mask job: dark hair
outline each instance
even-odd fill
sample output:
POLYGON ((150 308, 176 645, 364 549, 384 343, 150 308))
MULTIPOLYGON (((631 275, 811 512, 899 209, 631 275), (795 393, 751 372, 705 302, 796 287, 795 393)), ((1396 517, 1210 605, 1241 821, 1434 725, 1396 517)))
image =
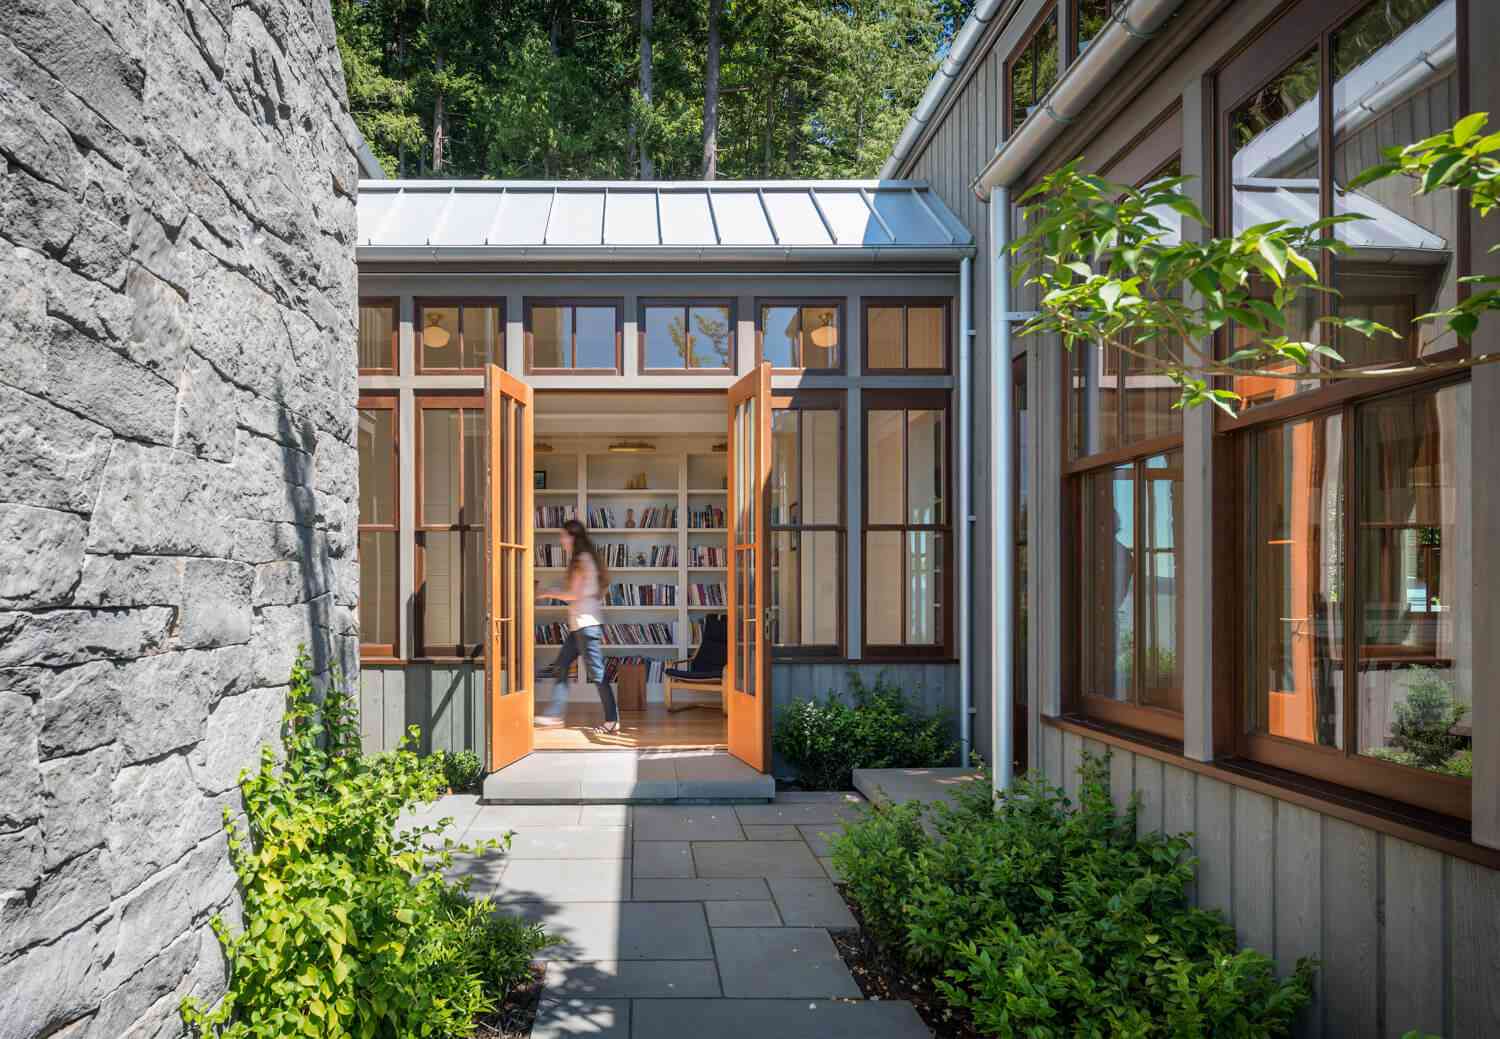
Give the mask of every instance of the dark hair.
POLYGON ((561 528, 573 538, 573 548, 568 567, 568 575, 570 579, 574 576, 580 555, 587 554, 592 560, 596 568, 601 599, 608 586, 608 576, 607 569, 589 535, 586 527, 578 519, 568 519, 561 528))

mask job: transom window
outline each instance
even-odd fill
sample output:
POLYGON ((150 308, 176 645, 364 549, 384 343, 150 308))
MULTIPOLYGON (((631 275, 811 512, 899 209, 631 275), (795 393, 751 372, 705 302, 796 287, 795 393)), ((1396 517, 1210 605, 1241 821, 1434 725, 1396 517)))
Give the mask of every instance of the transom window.
POLYGON ((816 370, 837 370, 843 367, 841 348, 843 315, 842 304, 837 300, 817 301, 762 301, 759 307, 759 341, 761 359, 768 361, 777 369, 816 370))
POLYGON ((1027 37, 1011 55, 1006 64, 1007 103, 1007 137, 1028 118, 1059 77, 1059 45, 1057 11, 1055 3, 1048 6, 1027 37))
POLYGON ((675 301, 654 300, 642 302, 640 318, 640 350, 639 365, 642 370, 683 370, 687 369, 732 370, 735 365, 734 307, 730 301, 675 301))
POLYGON ((430 300, 418 302, 416 308, 417 337, 417 371, 456 371, 479 372, 492 360, 503 363, 503 307, 498 300, 430 300))
POLYGON ((621 305, 618 300, 591 300, 528 300, 525 309, 525 328, 528 372, 619 372, 622 329, 621 305))
POLYGON ((869 372, 946 371, 948 366, 948 309, 946 300, 892 300, 866 302, 865 307, 865 370, 869 372))
POLYGON ((397 367, 398 324, 396 301, 367 299, 360 301, 358 323, 358 369, 361 374, 395 374, 397 367))

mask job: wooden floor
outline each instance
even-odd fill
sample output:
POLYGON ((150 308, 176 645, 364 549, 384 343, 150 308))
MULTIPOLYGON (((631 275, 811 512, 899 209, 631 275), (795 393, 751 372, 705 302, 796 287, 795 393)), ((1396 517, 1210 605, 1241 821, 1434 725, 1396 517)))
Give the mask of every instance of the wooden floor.
POLYGON ((696 708, 668 714, 663 704, 648 704, 644 711, 621 711, 621 730, 614 735, 589 731, 603 721, 602 708, 597 704, 569 703, 565 718, 566 726, 555 728, 536 727, 534 745, 536 750, 577 750, 706 747, 723 747, 727 745, 726 719, 720 708, 696 708))

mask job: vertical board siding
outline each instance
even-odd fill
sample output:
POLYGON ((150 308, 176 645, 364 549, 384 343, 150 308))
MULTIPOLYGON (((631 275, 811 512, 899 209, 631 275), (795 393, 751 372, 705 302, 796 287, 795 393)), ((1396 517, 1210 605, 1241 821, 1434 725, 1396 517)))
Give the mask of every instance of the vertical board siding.
POLYGON ((419 728, 418 752, 425 755, 435 750, 479 752, 482 667, 469 663, 421 663, 391 667, 368 666, 361 668, 360 687, 361 736, 366 753, 399 748, 411 725, 419 728))
POLYGON ((1324 841, 1323 942, 1319 988, 1329 1035, 1378 1035, 1380 929, 1379 834, 1333 817, 1323 818, 1324 841))
POLYGON ((1383 840, 1384 864, 1383 878, 1386 934, 1383 947, 1385 989, 1383 1003, 1386 1036, 1399 1037, 1410 1029, 1437 1036, 1446 1032, 1443 925, 1445 905, 1443 855, 1388 836, 1383 840))
POLYGON ((1451 905, 1449 912, 1452 1018, 1447 1035, 1455 1037, 1500 1036, 1500 873, 1472 863, 1448 859, 1451 905))
POLYGON ((1274 883, 1276 802, 1267 796, 1236 787, 1233 791, 1233 824, 1234 828, 1232 916, 1239 942, 1269 954, 1274 950, 1274 932, 1276 889, 1274 883))
MULTIPOLYGON (((1275 809, 1274 910, 1274 949, 1261 948, 1276 958, 1281 975, 1290 974, 1299 958, 1307 956, 1319 957, 1323 923, 1322 914, 1324 880, 1323 876, 1322 815, 1297 805, 1278 802, 1275 809)), ((1299 1035, 1314 1036, 1322 1035, 1320 1001, 1322 985, 1315 990, 1313 1003, 1299 1014, 1299 1035)))
POLYGON ((1199 860, 1196 888, 1197 903, 1200 907, 1219 911, 1229 919, 1233 919, 1234 853, 1233 805, 1234 788, 1227 784, 1204 780, 1195 774, 1195 835, 1194 844, 1199 860))

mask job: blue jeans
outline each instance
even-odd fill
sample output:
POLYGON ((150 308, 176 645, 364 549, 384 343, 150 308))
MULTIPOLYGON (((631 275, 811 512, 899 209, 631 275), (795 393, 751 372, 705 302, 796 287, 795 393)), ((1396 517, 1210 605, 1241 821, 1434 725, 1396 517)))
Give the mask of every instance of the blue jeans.
POLYGON ((619 716, 616 700, 610 685, 605 679, 604 656, 602 650, 602 633, 599 626, 595 625, 576 630, 564 644, 554 666, 555 683, 552 697, 543 714, 559 717, 564 717, 568 695, 567 671, 574 661, 581 658, 586 679, 596 685, 606 723, 618 722, 619 716))

